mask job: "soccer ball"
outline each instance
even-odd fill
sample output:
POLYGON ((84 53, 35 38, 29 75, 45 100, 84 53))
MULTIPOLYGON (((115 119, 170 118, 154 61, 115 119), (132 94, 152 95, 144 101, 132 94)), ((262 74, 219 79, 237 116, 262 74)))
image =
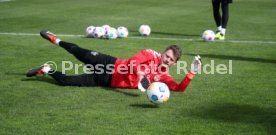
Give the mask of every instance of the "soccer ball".
POLYGON ((86 29, 86 37, 93 37, 92 33, 93 33, 95 27, 93 26, 88 26, 86 29))
POLYGON ((100 27, 95 27, 93 31, 92 36, 95 38, 101 38, 104 34, 104 28, 100 27))
POLYGON ((101 27, 106 31, 110 29, 111 27, 108 25, 106 24, 101 27))
POLYGON ((163 103, 168 101, 170 95, 170 91, 168 87, 165 83, 159 82, 153 82, 149 87, 147 90, 147 94, 148 98, 152 103, 159 104, 163 103))
POLYGON ((202 39, 205 41, 213 41, 215 38, 215 33, 211 30, 205 30, 202 35, 202 39))
POLYGON ((126 38, 128 35, 128 29, 125 27, 121 26, 117 28, 117 31, 118 37, 122 38, 126 38))
POLYGON ((116 39, 118 37, 117 34, 117 30, 116 29, 111 27, 112 28, 110 28, 105 31, 104 38, 109 39, 116 39))
POLYGON ((139 32, 141 36, 149 36, 151 32, 151 28, 147 25, 141 25, 139 28, 139 32))

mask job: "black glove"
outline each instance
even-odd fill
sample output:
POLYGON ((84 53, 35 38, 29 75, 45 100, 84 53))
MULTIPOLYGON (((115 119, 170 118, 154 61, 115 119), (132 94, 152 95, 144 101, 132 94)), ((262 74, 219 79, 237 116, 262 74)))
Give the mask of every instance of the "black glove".
POLYGON ((150 85, 150 84, 149 80, 145 77, 143 77, 140 81, 138 85, 138 89, 143 92, 145 92, 148 88, 150 85))

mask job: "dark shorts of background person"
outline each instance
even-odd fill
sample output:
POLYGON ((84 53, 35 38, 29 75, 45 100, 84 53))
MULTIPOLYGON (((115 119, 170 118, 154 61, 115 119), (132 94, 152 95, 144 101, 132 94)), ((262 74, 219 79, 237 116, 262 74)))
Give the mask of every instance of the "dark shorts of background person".
POLYGON ((219 2, 224 3, 224 2, 227 3, 233 3, 233 0, 212 0, 213 3, 221 3, 219 2))

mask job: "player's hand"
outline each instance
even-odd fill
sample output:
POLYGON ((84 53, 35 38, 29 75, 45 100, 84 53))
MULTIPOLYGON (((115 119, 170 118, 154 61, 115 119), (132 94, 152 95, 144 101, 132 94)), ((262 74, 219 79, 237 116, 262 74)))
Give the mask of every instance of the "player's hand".
POLYGON ((148 79, 147 78, 143 76, 143 77, 140 78, 140 81, 138 85, 138 89, 143 92, 145 92, 150 85, 150 83, 148 79))
POLYGON ((202 61, 201 62, 201 58, 198 54, 197 57, 196 55, 191 65, 191 70, 190 70, 193 74, 197 74, 201 69, 202 61))

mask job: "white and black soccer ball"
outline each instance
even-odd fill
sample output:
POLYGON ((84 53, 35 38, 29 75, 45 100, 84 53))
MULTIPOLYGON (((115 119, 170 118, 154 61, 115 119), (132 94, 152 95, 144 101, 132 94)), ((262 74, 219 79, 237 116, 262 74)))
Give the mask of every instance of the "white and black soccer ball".
POLYGON ((101 38, 105 33, 104 28, 100 27, 95 27, 92 34, 94 38, 101 38))
POLYGON ((168 87, 165 83, 159 82, 154 82, 148 87, 147 92, 147 96, 150 101, 155 104, 160 104, 162 103, 167 102, 170 96, 170 91, 168 87))
POLYGON ((116 39, 118 37, 117 32, 118 31, 114 28, 112 27, 110 28, 105 31, 104 38, 109 39, 116 39))
POLYGON ((140 29, 138 30, 141 36, 149 36, 151 32, 151 27, 150 29, 149 25, 142 25, 138 28, 140 29))
POLYGON ((93 32, 95 27, 93 26, 88 26, 86 29, 85 33, 86 35, 85 36, 90 38, 93 37, 93 32))
POLYGON ((211 30, 205 30, 202 34, 202 39, 205 41, 213 41, 215 38, 215 33, 211 30))
POLYGON ((117 28, 117 34, 119 38, 126 38, 128 35, 128 29, 125 27, 121 26, 117 28))

